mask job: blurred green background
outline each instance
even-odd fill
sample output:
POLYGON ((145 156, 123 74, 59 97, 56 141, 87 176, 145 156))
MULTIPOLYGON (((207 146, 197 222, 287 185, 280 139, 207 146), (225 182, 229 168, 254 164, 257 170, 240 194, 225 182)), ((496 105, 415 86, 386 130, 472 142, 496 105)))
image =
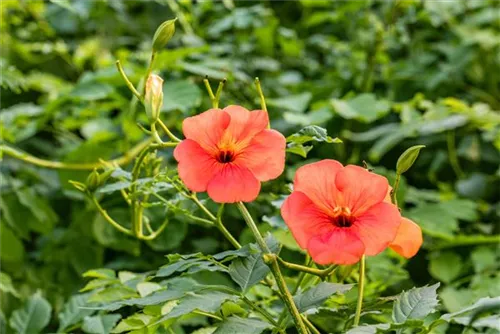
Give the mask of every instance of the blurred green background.
MULTIPOLYGON (((422 227, 426 239, 422 250, 411 261, 402 261, 389 252, 368 260, 369 291, 373 296, 397 294, 403 288, 440 281, 441 309, 454 312, 485 296, 500 296, 499 253, 500 207, 500 2, 492 0, 452 1, 218 1, 1 1, 1 141, 48 160, 93 161, 118 157, 146 136, 135 123, 148 124, 143 108, 131 96, 113 64, 119 58, 132 82, 138 83, 145 73, 155 28, 165 20, 178 16, 177 33, 157 58, 155 71, 165 79, 162 120, 180 137, 181 120, 211 107, 201 80, 207 75, 213 83, 228 78, 220 104, 239 104, 251 109, 260 108, 252 78, 260 77, 274 128, 288 136, 310 124, 326 128, 330 136, 342 139, 342 144, 328 143, 321 139, 288 148, 286 174, 263 187, 265 193, 250 207, 264 217, 263 228, 270 230, 285 245, 284 256, 297 261, 303 258, 283 224, 277 210, 298 165, 325 157, 356 165, 365 162, 392 181, 396 160, 405 149, 416 144, 426 145, 415 165, 405 175, 399 196, 404 213, 422 227)), ((164 264, 166 253, 216 252, 231 247, 215 230, 202 228, 175 212, 169 212, 171 223, 157 241, 142 243, 114 231, 67 181, 86 179, 87 172, 42 169, 5 156, 1 168, 1 274, 0 278, 1 326, 9 334, 9 317, 37 292, 50 302, 51 319, 46 331, 55 333, 63 318, 59 314, 70 297, 86 284, 81 274, 91 268, 106 267, 118 270, 147 271, 164 264)), ((102 203, 119 221, 129 221, 128 210, 117 193, 108 193, 102 203)), ((228 227, 243 243, 251 240, 236 212, 227 212, 228 227)), ((159 153, 174 167, 170 150, 159 153)))

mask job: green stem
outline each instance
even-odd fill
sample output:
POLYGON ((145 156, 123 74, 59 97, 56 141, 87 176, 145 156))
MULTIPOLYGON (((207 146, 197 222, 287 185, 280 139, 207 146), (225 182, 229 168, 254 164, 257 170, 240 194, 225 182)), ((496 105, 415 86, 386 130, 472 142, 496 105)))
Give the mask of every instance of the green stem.
POLYGON ((226 79, 223 79, 223 80, 219 82, 219 85, 216 92, 213 103, 213 107, 217 109, 219 106, 220 97, 224 86, 226 82, 226 79))
POLYGON ((242 247, 239 243, 224 226, 221 219, 223 207, 220 209, 217 217, 212 214, 199 200, 195 194, 190 195, 192 196, 188 196, 188 198, 192 199, 195 203, 212 221, 219 230, 225 237, 234 247, 238 249, 242 247))
POLYGON ((462 178, 464 177, 464 173, 461 168, 459 162, 455 146, 455 135, 453 131, 448 131, 447 136, 447 145, 449 158, 451 166, 458 178, 462 178))
POLYGON ((261 106, 262 110, 266 111, 267 113, 267 108, 264 95, 262 89, 259 78, 257 76, 255 79, 255 85, 260 98, 261 106))
POLYGON ((237 205, 243 217, 254 236, 264 255, 264 261, 268 264, 275 279, 284 302, 292 316, 295 324, 298 330, 299 334, 308 334, 307 329, 304 324, 300 314, 294 302, 291 294, 286 285, 286 283, 280 269, 276 255, 272 253, 258 229, 253 219, 243 203, 238 201, 237 205))
POLYGON ((180 142, 181 140, 172 133, 164 123, 160 120, 157 121, 157 122, 165 133, 172 141, 176 142, 180 142))
POLYGON ((399 186, 401 176, 400 174, 396 174, 395 182, 394 183, 393 188, 390 194, 391 200, 392 203, 397 206, 397 193, 399 186))
POLYGON ((233 246, 237 249, 241 248, 241 246, 239 243, 226 228, 223 224, 222 221, 222 215, 224 208, 224 204, 222 204, 219 209, 217 215, 215 224, 216 226, 219 230, 233 246))
MULTIPOLYGON (((151 55, 148 67, 146 73, 145 77, 145 81, 146 83, 148 79, 151 74, 153 69, 153 65, 156 57, 156 52, 152 52, 151 55)), ((142 97, 146 94, 145 93, 146 85, 144 85, 142 97)))
POLYGON ((264 309, 254 303, 246 297, 242 295, 241 297, 244 302, 248 304, 251 308, 260 313, 272 324, 275 326, 278 326, 278 324, 274 319, 271 314, 270 314, 264 309))
POLYGON ((358 290, 358 297, 355 316, 353 326, 355 327, 359 325, 360 316, 362 308, 364 290, 365 272, 365 256, 363 255, 360 261, 359 281, 358 290))
POLYGON ((51 161, 38 158, 12 147, 4 145, 0 145, 0 152, 4 153, 12 157, 26 162, 41 167, 55 169, 82 170, 91 170, 104 167, 109 164, 124 165, 132 161, 138 153, 151 143, 151 138, 138 144, 118 158, 108 161, 102 161, 87 163, 68 163, 56 161, 51 161))
POLYGON ((206 312, 199 310, 194 310, 193 313, 204 316, 215 319, 219 321, 223 321, 224 320, 220 317, 211 313, 206 312))
POLYGON ((325 269, 321 269, 313 268, 296 264, 294 263, 287 262, 278 257, 278 262, 285 267, 289 269, 303 272, 318 276, 322 278, 324 278, 333 272, 337 267, 338 266, 332 265, 325 269))
POLYGON ((129 89, 133 94, 133 95, 137 97, 138 100, 142 102, 143 100, 142 96, 141 95, 130 81, 125 73, 123 68, 119 60, 116 61, 116 66, 122 78, 129 89))
POLYGON ((313 334, 321 334, 319 330, 315 328, 315 327, 305 315, 302 315, 302 318, 305 323, 309 329, 313 334))
POLYGON ((103 209, 95 196, 91 195, 92 200, 94 204, 98 210, 108 223, 109 223, 119 231, 128 235, 133 235, 133 232, 130 230, 125 228, 118 223, 111 217, 109 215, 106 210, 103 209))

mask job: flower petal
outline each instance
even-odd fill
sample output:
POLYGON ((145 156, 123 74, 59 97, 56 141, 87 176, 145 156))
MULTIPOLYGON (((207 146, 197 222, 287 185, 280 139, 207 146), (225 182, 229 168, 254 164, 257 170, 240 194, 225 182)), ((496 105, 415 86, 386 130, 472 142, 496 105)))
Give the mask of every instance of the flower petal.
POLYGON ((301 248, 307 248, 308 241, 314 236, 321 235, 326 233, 334 228, 330 221, 330 218, 324 212, 317 208, 311 200, 303 193, 295 190, 284 202, 281 208, 281 214, 285 222, 291 231, 295 239, 301 248))
POLYGON ((416 224, 412 221, 408 219, 403 217, 395 239, 394 239, 389 247, 404 257, 408 258, 413 257, 417 253, 421 246, 423 242, 423 238, 421 228, 416 224))
POLYGON ((347 207, 349 208, 354 216, 360 215, 374 205, 383 201, 386 196, 388 189, 388 182, 386 178, 368 171, 361 167, 353 165, 348 165, 338 172, 335 179, 335 186, 341 193, 339 200, 340 200, 340 206, 347 207))
POLYGON ((183 122, 183 131, 184 135, 187 139, 191 139, 199 143, 201 147, 210 153, 214 152, 232 118, 224 111, 220 109, 210 109, 198 115, 186 118, 183 122))
POLYGON ((174 151, 174 157, 179 162, 178 167, 179 176, 184 183, 191 191, 198 192, 206 191, 208 183, 220 169, 220 165, 213 156, 209 154, 196 142, 190 139, 186 139, 177 145, 174 151))
POLYGON ((345 265, 357 263, 364 253, 365 249, 363 243, 351 229, 347 228, 334 228, 332 231, 319 236, 315 236, 309 240, 307 248, 314 262, 322 265, 333 264, 345 265))
POLYGON ((332 213, 336 206, 338 191, 335 185, 335 178, 338 172, 343 169, 342 164, 337 161, 329 159, 325 159, 320 161, 302 166, 297 170, 294 181, 294 190, 303 192, 305 194, 311 199, 314 204, 326 213, 332 213))
POLYGON ((248 168, 231 163, 224 164, 220 164, 221 168, 214 176, 208 184, 207 190, 209 197, 216 202, 221 203, 233 203, 241 201, 246 202, 250 202, 256 199, 260 190, 260 183, 248 168))
POLYGON ((245 149, 239 154, 237 156, 235 163, 242 165, 250 169, 258 180, 262 181, 266 181, 277 178, 283 172, 285 164, 285 159, 286 139, 282 134, 274 130, 265 129, 256 135, 245 149))
POLYGON ((364 244, 366 249, 365 254, 370 256, 378 254, 388 247, 395 237, 401 222, 401 217, 398 208, 390 203, 381 202, 381 203, 374 205, 360 216, 358 216, 351 227, 352 230, 356 232, 359 237, 364 244))
POLYGON ((249 111, 241 106, 231 105, 223 109, 227 113, 230 115, 231 120, 226 132, 226 136, 228 136, 237 142, 242 142, 247 143, 258 133, 267 128, 269 122, 268 113, 262 110, 249 111))

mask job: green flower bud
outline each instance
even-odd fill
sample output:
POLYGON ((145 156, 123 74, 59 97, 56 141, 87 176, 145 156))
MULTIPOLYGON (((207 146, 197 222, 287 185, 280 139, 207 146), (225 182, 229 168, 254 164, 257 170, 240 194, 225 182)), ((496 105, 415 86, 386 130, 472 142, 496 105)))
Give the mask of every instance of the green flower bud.
POLYGON ((400 175, 404 173, 413 165, 417 158, 421 149, 425 147, 425 145, 417 145, 409 148, 400 156, 397 162, 396 167, 396 173, 400 175))
POLYGON ((100 185, 100 178, 99 174, 95 168, 90 175, 87 177, 86 184, 88 190, 92 192, 96 190, 100 185))
POLYGON ((148 78, 146 83, 144 101, 145 106, 147 115, 152 124, 158 120, 163 103, 163 89, 162 85, 163 83, 163 79, 157 75, 152 74, 148 78))
POLYGON ((114 169, 107 169, 109 170, 105 170, 101 175, 100 173, 99 180, 99 186, 104 184, 107 181, 114 171, 114 169))
POLYGON ((165 46, 175 33, 175 22, 177 18, 165 21, 158 27, 155 33, 153 38, 153 42, 152 46, 153 52, 157 52, 161 50, 165 46))

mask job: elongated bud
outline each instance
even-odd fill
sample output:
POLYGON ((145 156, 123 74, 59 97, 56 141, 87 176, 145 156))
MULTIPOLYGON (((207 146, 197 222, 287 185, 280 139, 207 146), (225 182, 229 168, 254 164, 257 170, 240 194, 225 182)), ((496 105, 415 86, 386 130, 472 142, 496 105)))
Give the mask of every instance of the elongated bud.
POLYGON ((146 84, 145 95, 144 101, 147 115, 152 124, 158 120, 163 103, 163 87, 162 89, 163 79, 156 75, 153 74, 148 77, 146 84))
POLYGON ((158 27, 155 33, 153 38, 153 42, 152 46, 153 52, 157 52, 161 50, 165 46, 175 33, 175 22, 177 18, 165 21, 158 27))
POLYGON ((407 171, 414 163, 416 160, 418 156, 421 149, 425 147, 425 145, 417 145, 409 148, 404 152, 403 153, 399 158, 396 165, 396 173, 400 175, 407 171))
POLYGON ((90 175, 87 177, 86 184, 88 190, 92 192, 96 190, 100 185, 100 178, 99 174, 95 168, 90 175))

